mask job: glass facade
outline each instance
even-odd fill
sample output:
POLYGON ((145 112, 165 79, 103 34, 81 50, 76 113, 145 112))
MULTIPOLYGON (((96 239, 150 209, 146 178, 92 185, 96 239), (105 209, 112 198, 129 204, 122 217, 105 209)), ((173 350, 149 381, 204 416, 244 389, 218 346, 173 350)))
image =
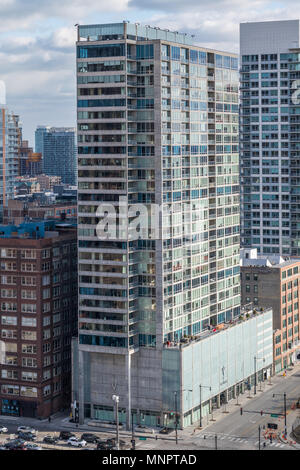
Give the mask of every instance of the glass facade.
POLYGON ((286 53, 242 55, 241 74, 241 185, 242 200, 241 240, 244 247, 255 247, 262 254, 300 255, 299 209, 299 155, 300 105, 298 101, 298 91, 300 72, 300 54, 295 52, 286 53))
MULTIPOLYGON (((157 36, 157 30, 147 28, 148 41, 138 34, 133 38, 131 29, 134 25, 125 24, 122 35, 116 24, 117 39, 112 25, 110 40, 115 40, 121 56, 113 60, 115 48, 110 44, 111 55, 104 59, 100 37, 103 25, 93 26, 98 39, 98 45, 81 45, 88 40, 86 26, 80 26, 77 59, 78 111, 78 225, 79 251, 79 335, 81 350, 98 352, 101 365, 101 353, 138 355, 144 348, 158 355, 166 341, 178 341, 185 336, 197 335, 209 326, 229 321, 240 314, 239 240, 239 206, 238 69, 236 56, 189 46, 182 34, 174 44, 167 38, 157 36), (114 208, 118 229, 110 239, 99 239, 96 231, 101 203, 114 208), (137 237, 131 232, 136 214, 146 209, 149 225, 137 237), (124 232, 120 229, 124 216, 119 203, 124 197, 129 209, 129 230, 124 232), (153 205, 160 206, 158 234, 151 223, 156 217, 152 211, 153 205), (101 88, 91 88, 94 79, 101 81, 101 88), (105 89, 109 90, 105 99, 99 99, 105 89), (83 52, 93 47, 93 56, 83 52), (109 77, 117 76, 121 84, 109 77), (86 94, 90 94, 89 99, 81 99, 86 94)), ((154 417, 160 410, 152 409, 154 417)))

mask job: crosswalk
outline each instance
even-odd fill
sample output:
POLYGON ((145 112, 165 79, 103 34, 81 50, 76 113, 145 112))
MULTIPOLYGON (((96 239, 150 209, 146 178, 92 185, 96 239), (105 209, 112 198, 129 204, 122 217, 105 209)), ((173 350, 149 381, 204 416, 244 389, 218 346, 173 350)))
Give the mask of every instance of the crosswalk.
MULTIPOLYGON (((230 435, 228 434, 217 434, 217 440, 220 441, 224 441, 224 440, 234 443, 232 442, 237 443, 244 445, 251 444, 253 445, 253 440, 248 438, 248 439, 230 435)), ((268 441, 267 446, 269 447, 282 448, 286 448, 286 444, 274 441, 270 444, 268 441)), ((199 436, 200 439, 214 439, 216 434, 214 433, 204 433, 199 436)), ((258 447, 259 444, 259 440, 258 440, 254 442, 254 447, 258 447)), ((261 445, 262 445, 264 441, 262 439, 261 441, 261 445)))

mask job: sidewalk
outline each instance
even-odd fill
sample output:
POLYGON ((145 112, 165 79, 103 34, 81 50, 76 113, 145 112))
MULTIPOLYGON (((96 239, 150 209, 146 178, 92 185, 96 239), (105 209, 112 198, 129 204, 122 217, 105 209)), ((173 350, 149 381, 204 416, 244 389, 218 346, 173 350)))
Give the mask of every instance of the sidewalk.
MULTIPOLYGON (((224 404, 218 409, 213 409, 213 421, 212 419, 212 415, 204 416, 202 422, 202 428, 200 428, 195 424, 188 427, 183 430, 178 430, 178 437, 189 437, 195 435, 196 433, 205 429, 215 422, 220 421, 229 414, 238 410, 249 403, 254 397, 257 397, 267 391, 270 390, 282 380, 287 378, 297 371, 300 371, 300 364, 298 364, 287 370, 286 377, 284 377, 283 372, 274 376, 262 383, 257 385, 257 392, 255 396, 252 387, 250 394, 251 398, 249 398, 249 391, 245 391, 244 394, 239 395, 238 398, 233 399, 225 405, 224 404)), ((299 409, 293 410, 289 408, 287 410, 287 425, 288 429, 292 429, 292 425, 299 413, 299 409)), ((283 431, 284 424, 280 423, 280 427, 283 431)), ((300 396, 300 389, 299 394, 300 396)))

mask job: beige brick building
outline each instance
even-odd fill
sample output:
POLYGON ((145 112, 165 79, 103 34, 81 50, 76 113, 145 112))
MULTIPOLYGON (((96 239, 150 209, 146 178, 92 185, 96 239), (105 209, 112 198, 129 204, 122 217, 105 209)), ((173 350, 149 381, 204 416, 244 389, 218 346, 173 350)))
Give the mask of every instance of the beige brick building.
POLYGON ((300 281, 300 259, 290 259, 286 260, 279 256, 259 256, 256 249, 241 249, 241 288, 242 304, 253 303, 253 307, 261 308, 272 307, 273 310, 274 344, 274 374, 278 372, 300 359, 299 313, 300 281))

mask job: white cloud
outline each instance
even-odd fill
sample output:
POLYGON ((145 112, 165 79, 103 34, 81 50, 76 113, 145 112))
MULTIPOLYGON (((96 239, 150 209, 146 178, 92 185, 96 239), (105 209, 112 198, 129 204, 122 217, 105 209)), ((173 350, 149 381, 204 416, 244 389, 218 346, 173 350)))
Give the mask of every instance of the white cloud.
POLYGON ((239 30, 239 22, 300 18, 300 5, 298 0, 241 0, 153 0, 62 0, 0 0, 1 21, 0 26, 0 61, 3 65, 0 69, 0 79, 4 79, 7 85, 7 104, 20 114, 25 128, 25 137, 31 137, 37 124, 42 123, 53 125, 75 125, 76 92, 75 73, 75 46, 76 34, 75 23, 87 24, 104 22, 119 22, 127 18, 133 21, 143 22, 171 30, 187 32, 195 35, 195 43, 216 49, 238 52, 239 30))

